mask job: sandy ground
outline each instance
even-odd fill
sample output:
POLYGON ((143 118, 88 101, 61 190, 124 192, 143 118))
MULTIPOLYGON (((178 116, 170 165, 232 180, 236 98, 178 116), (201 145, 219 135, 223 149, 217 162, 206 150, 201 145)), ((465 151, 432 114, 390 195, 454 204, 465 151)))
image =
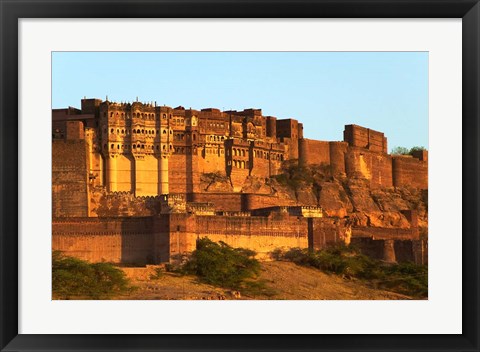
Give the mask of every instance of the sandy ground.
POLYGON ((256 295, 241 295, 237 292, 223 289, 201 283, 194 276, 181 276, 171 273, 165 273, 158 278, 152 278, 155 274, 155 267, 141 268, 122 268, 137 289, 132 292, 112 299, 141 300, 227 300, 235 299, 250 300, 270 299, 281 300, 387 300, 410 299, 410 297, 386 291, 372 289, 357 281, 344 279, 335 275, 329 275, 315 269, 298 266, 289 262, 262 262, 262 272, 259 279, 265 280, 266 285, 276 293, 270 296, 256 295))

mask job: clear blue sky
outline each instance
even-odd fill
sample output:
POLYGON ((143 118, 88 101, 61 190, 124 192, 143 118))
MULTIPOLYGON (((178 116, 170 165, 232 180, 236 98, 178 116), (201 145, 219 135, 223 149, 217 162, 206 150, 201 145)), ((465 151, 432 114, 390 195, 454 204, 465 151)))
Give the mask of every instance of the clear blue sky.
POLYGON ((344 125, 353 123, 384 132, 388 139, 390 151, 393 146, 428 146, 428 53, 424 52, 53 52, 52 57, 52 107, 59 108, 70 106, 79 107, 82 97, 105 99, 106 94, 111 101, 135 101, 136 97, 145 102, 155 101, 160 105, 190 107, 196 109, 211 107, 240 110, 247 108, 261 108, 264 115, 271 115, 280 118, 295 118, 304 123, 304 134, 306 138, 325 140, 342 140, 344 125))

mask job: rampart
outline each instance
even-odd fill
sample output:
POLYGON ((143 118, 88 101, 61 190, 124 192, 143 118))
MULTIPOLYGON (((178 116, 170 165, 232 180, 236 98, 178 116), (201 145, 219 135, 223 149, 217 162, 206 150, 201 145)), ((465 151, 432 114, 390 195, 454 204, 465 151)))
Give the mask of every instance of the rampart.
POLYGON ((427 161, 420 160, 411 156, 393 156, 393 162, 392 166, 393 176, 393 182, 396 187, 410 187, 422 189, 428 189, 428 166, 427 161))
POLYGON ((52 248, 76 257, 93 262, 99 262, 103 261, 116 263, 143 264, 153 263, 155 259, 155 252, 165 252, 163 256, 167 257, 168 247, 156 248, 155 238, 156 230, 153 217, 143 218, 77 218, 66 220, 54 219, 52 227, 52 248))
POLYGON ((83 217, 88 216, 88 163, 86 144, 84 140, 69 140, 67 141, 54 141, 52 147, 52 204, 53 217, 83 217))

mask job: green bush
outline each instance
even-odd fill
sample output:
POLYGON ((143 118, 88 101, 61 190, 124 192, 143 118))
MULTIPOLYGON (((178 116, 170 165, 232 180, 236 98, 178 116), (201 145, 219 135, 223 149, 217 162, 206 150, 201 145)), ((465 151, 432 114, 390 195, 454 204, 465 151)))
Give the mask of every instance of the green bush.
POLYGON ((110 297, 115 294, 123 293, 130 289, 128 281, 125 276, 124 272, 109 263, 91 263, 75 258, 62 255, 61 252, 55 251, 52 256, 52 289, 53 297, 59 299, 104 299, 110 297))
POLYGON ((355 247, 337 246, 317 251, 310 251, 306 249, 294 248, 284 253, 278 250, 274 251, 273 258, 291 261, 299 265, 314 267, 328 273, 333 273, 348 278, 361 280, 377 288, 385 289, 419 298, 423 298, 428 296, 428 267, 423 265, 418 265, 411 263, 392 264, 383 262, 361 254, 355 247))
POLYGON ((195 275, 199 277, 201 281, 209 284, 237 290, 244 290, 249 284, 246 283, 248 279, 256 278, 260 270, 260 263, 254 258, 255 252, 247 249, 239 248, 233 248, 222 242, 218 243, 213 242, 207 238, 197 239, 197 247, 186 264, 180 269, 182 273, 195 275))

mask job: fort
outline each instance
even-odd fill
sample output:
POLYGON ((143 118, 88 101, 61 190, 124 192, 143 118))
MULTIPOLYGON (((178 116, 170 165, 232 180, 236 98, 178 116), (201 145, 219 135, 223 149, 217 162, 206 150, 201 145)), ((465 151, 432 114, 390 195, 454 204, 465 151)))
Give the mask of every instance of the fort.
POLYGON ((387 139, 383 133, 355 125, 345 125, 343 141, 320 141, 303 138, 303 124, 292 118, 284 119, 263 115, 260 109, 222 111, 212 108, 198 110, 160 106, 155 103, 118 103, 86 98, 81 100, 81 108, 52 109, 52 248, 87 260, 138 264, 171 262, 194 250, 197 238, 206 236, 215 241, 222 241, 232 246, 249 248, 266 257, 275 249, 295 247, 317 249, 336 243, 356 243, 366 254, 389 261, 427 262, 428 204, 428 151, 418 151, 410 155, 389 155, 387 149, 387 139), (320 181, 294 189, 281 181, 286 165, 315 171, 320 181))

